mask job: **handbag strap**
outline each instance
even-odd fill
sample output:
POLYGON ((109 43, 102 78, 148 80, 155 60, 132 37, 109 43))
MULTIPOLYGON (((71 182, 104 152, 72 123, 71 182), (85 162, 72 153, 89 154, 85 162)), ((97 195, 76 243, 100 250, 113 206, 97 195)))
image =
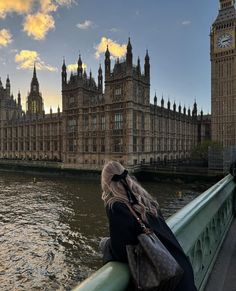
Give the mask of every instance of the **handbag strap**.
POLYGON ((133 215, 134 216, 141 227, 143 232, 146 234, 149 234, 153 232, 150 228, 146 227, 146 226, 142 220, 137 214, 131 205, 127 203, 125 203, 133 215))

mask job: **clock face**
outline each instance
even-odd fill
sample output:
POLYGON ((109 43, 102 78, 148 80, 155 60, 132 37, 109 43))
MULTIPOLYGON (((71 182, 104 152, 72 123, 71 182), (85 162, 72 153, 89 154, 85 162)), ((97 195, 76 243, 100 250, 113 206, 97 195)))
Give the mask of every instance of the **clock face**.
POLYGON ((222 49, 227 48, 232 46, 233 40, 233 36, 229 33, 224 33, 220 35, 217 39, 217 47, 222 49))

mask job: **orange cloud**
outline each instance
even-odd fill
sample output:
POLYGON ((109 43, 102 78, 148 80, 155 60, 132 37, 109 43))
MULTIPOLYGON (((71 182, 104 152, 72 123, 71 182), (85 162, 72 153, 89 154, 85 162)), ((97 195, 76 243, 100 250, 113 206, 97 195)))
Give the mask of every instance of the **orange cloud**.
POLYGON ((30 15, 27 16, 23 25, 23 30, 29 35, 27 36, 32 36, 34 39, 39 40, 44 39, 46 35, 49 30, 54 28, 55 27, 55 23, 53 18, 51 15, 38 12, 38 13, 30 15))
POLYGON ((58 6, 54 3, 53 4, 52 0, 40 0, 41 11, 44 13, 55 12, 57 10, 58 6))
POLYGON ((15 62, 19 64, 18 65, 17 69, 28 69, 32 70, 35 62, 37 65, 37 69, 40 70, 44 70, 54 72, 52 71, 57 71, 57 68, 51 66, 44 63, 46 62, 42 61, 38 53, 39 52, 27 50, 21 50, 20 52, 15 55, 15 62))
POLYGON ((12 36, 10 32, 8 31, 10 30, 5 29, 1 29, 0 32, 0 47, 2 46, 6 47, 8 44, 12 42, 12 36))
POLYGON ((112 56, 118 58, 116 57, 121 57, 125 55, 126 53, 126 44, 118 44, 117 42, 105 37, 102 37, 99 44, 96 47, 95 57, 98 58, 100 57, 100 54, 104 53, 106 50, 108 44, 109 50, 112 56))
POLYGON ((22 14, 28 13, 30 10, 32 6, 33 0, 0 0, 0 17, 3 18, 9 13, 14 12, 22 14))
MULTIPOLYGON (((78 66, 77 62, 76 64, 71 64, 67 65, 67 69, 70 71, 77 71, 78 66)), ((85 69, 87 68, 86 64, 82 63, 82 68, 85 69)))

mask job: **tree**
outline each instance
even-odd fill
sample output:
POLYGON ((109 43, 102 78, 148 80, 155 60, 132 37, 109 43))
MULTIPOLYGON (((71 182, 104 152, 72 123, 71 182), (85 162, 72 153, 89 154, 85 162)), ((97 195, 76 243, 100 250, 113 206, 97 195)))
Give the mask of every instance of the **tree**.
POLYGON ((208 162, 208 151, 209 147, 214 149, 218 150, 222 149, 222 146, 217 142, 209 140, 206 140, 201 143, 200 143, 192 150, 191 155, 191 159, 196 160, 200 160, 206 162, 208 162))

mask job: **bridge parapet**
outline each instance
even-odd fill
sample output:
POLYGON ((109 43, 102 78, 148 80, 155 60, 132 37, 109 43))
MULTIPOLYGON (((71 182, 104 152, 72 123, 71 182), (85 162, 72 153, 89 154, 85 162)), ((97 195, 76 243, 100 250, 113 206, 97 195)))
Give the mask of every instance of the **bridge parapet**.
MULTIPOLYGON (((178 240, 191 261, 194 271, 196 285, 199 291, 203 291, 207 280, 213 266, 221 245, 223 242, 233 218, 235 183, 231 175, 228 175, 195 199, 167 220, 167 223, 175 234, 178 240)), ((83 282, 72 291, 123 291, 127 287, 129 280, 129 272, 126 264, 111 262, 104 266, 83 282)))
POLYGON ((198 290, 203 290, 221 245, 223 242, 233 218, 233 210, 235 183, 231 175, 228 175, 195 199, 169 219, 168 224, 177 237, 186 254, 188 255, 194 269, 195 281, 198 290))

